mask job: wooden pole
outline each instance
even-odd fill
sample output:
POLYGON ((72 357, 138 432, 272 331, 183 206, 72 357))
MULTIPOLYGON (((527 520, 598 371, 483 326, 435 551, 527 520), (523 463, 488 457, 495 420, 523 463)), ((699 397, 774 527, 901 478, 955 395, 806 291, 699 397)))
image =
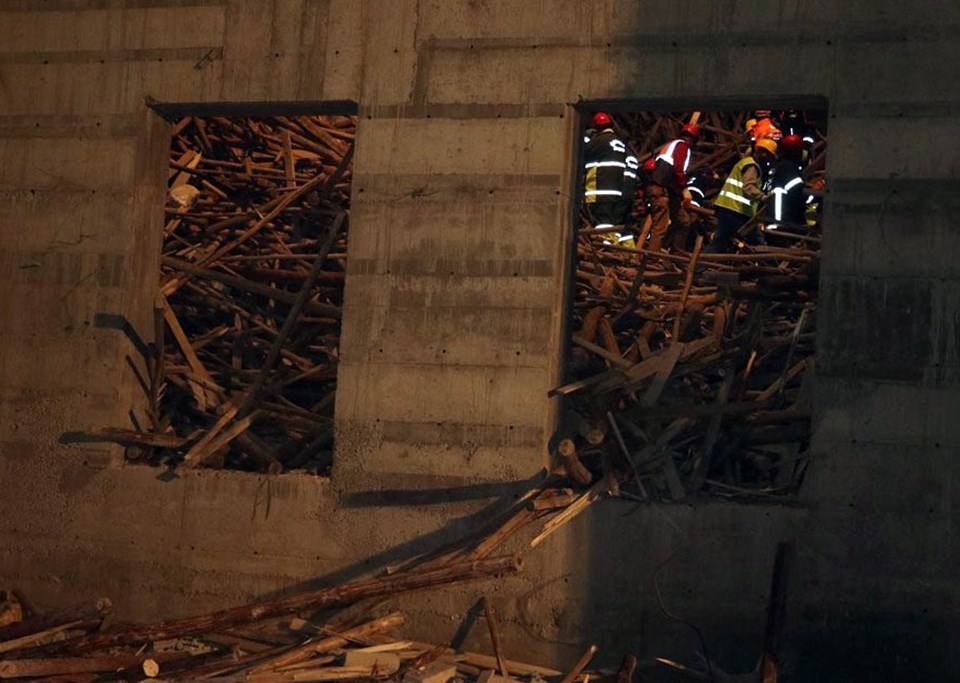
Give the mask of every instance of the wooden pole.
POLYGON ((312 292, 314 284, 322 269, 323 263, 338 235, 347 216, 342 210, 337 216, 326 237, 319 251, 319 256, 314 260, 310 271, 300 291, 293 302, 281 328, 271 345, 254 383, 240 407, 238 413, 239 420, 246 417, 253 408, 274 365, 279 358, 282 347, 296 325, 300 315, 312 292))
POLYGON ((77 653, 92 651, 122 645, 139 644, 228 628, 238 625, 307 610, 317 610, 352 604, 362 599, 387 595, 501 574, 518 572, 522 565, 520 556, 506 556, 458 563, 434 570, 421 572, 414 571, 390 576, 359 580, 320 590, 297 594, 273 600, 252 603, 208 614, 130 627, 115 631, 84 636, 62 643, 61 649, 77 653))
POLYGON ((501 675, 504 677, 509 677, 502 651, 501 644, 491 604, 488 598, 485 595, 482 600, 483 604, 484 614, 497 660, 501 675))
POLYGON ((590 645, 578 661, 562 680, 561 683, 572 683, 582 672, 598 650, 598 646, 594 645, 590 645))

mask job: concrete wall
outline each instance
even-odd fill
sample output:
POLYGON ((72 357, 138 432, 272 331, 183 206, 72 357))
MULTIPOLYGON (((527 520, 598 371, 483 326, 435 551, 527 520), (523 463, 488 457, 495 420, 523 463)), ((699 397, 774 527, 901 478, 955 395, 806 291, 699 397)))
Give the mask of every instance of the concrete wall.
MULTIPOLYGON (((661 584, 668 606, 704 628, 713 653, 727 669, 752 665, 776 540, 793 538, 799 554, 791 585, 791 667, 800 680, 916 680, 926 673, 942 680, 957 670, 957 543, 952 522, 960 456, 957 238, 960 72, 956 68, 960 6, 951 1, 729 0, 469 0, 6 0, 0 11, 0 336, 0 577, 47 605, 111 593, 126 617, 141 619, 211 608, 320 578, 339 579, 428 547, 473 526, 542 467, 552 416, 544 395, 556 374, 574 126, 568 104, 582 98, 705 103, 783 95, 824 95, 830 100, 830 177, 819 327, 821 357, 813 464, 800 509, 709 505, 631 509, 620 503, 602 505, 530 556, 524 576, 492 589, 518 655, 574 657, 587 640, 601 641, 611 662, 628 648, 642 655, 690 653, 694 636, 661 616, 650 586, 655 569, 670 559, 661 584), (143 104, 146 96, 165 102, 288 102, 355 99, 361 111, 337 417, 338 450, 333 483, 287 475, 271 478, 201 471, 174 482, 157 481, 154 470, 120 466, 114 451, 58 444, 62 432, 123 421, 137 394, 124 358, 133 349, 114 323, 124 318, 145 336, 156 283, 164 128, 143 104), (435 505, 372 506, 358 491, 436 488, 435 505)), ((412 608, 415 633, 444 639, 482 587, 470 586, 426 595, 412 608)))

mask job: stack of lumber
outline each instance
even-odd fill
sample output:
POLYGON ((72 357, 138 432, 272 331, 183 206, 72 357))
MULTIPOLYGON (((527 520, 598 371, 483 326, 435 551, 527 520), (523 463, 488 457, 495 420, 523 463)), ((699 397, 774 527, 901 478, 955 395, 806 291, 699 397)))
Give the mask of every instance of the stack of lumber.
MULTIPOLYGON (((798 489, 805 471, 810 428, 809 386, 814 360, 815 314, 819 261, 818 230, 779 240, 777 246, 749 246, 739 241, 736 254, 706 254, 704 235, 698 235, 691 251, 652 252, 605 243, 584 221, 577 240, 576 287, 567 357, 568 381, 552 390, 550 395, 563 396, 566 416, 555 443, 558 459, 573 478, 586 485, 603 475, 609 489, 629 479, 636 490, 623 494, 646 499, 679 501, 696 494, 744 500, 779 500, 798 489)), ((723 177, 739 157, 746 112, 703 115, 699 124, 711 139, 697 147, 690 170, 709 164, 723 177)), ((632 134, 628 144, 643 157, 676 134, 688 115, 646 114, 620 116, 621 129, 632 134)), ((821 165, 826 141, 819 133, 814 160, 821 165)))
POLYGON ((299 469, 323 473, 330 468, 333 434, 332 421, 346 257, 350 175, 356 119, 345 115, 260 118, 184 118, 173 125, 159 295, 155 308, 155 342, 144 387, 149 396, 148 423, 131 430, 101 429, 96 435, 129 445, 128 458, 152 464, 217 467, 270 472, 299 469))

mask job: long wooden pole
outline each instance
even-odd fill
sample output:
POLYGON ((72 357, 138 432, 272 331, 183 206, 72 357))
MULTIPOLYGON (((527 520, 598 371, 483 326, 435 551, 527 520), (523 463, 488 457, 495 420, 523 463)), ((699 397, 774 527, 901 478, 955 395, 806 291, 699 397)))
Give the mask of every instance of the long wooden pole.
POLYGON ((482 599, 484 613, 501 676, 508 677, 509 675, 505 662, 498 632, 491 604, 488 598, 485 595, 482 599))
POLYGON ((522 564, 520 557, 516 555, 453 564, 439 569, 421 572, 414 571, 402 574, 354 581, 329 588, 303 593, 268 601, 257 602, 203 615, 126 628, 121 630, 84 636, 64 642, 59 649, 75 652, 88 652, 121 645, 140 644, 156 640, 162 640, 233 627, 238 625, 307 610, 317 610, 352 604, 360 600, 489 576, 518 572, 522 564))
POLYGON ((283 345, 295 327, 305 304, 308 302, 317 278, 321 271, 326 255, 332 247, 343 225, 346 215, 342 210, 336 217, 320 248, 320 255, 315 259, 299 293, 291 306, 280 330, 270 346, 256 379, 239 409, 237 417, 241 419, 247 416, 256 404, 258 398, 275 364, 279 358, 283 345))

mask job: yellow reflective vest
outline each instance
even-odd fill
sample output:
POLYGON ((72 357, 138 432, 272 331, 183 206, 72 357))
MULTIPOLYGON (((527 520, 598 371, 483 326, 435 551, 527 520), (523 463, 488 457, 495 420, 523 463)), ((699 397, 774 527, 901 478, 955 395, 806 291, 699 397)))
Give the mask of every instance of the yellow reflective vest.
POLYGON ((760 173, 760 166, 751 155, 744 157, 735 165, 726 179, 714 203, 715 207, 721 207, 741 214, 749 218, 756 214, 758 202, 744 194, 743 176, 745 169, 752 165, 757 167, 758 177, 760 173))

